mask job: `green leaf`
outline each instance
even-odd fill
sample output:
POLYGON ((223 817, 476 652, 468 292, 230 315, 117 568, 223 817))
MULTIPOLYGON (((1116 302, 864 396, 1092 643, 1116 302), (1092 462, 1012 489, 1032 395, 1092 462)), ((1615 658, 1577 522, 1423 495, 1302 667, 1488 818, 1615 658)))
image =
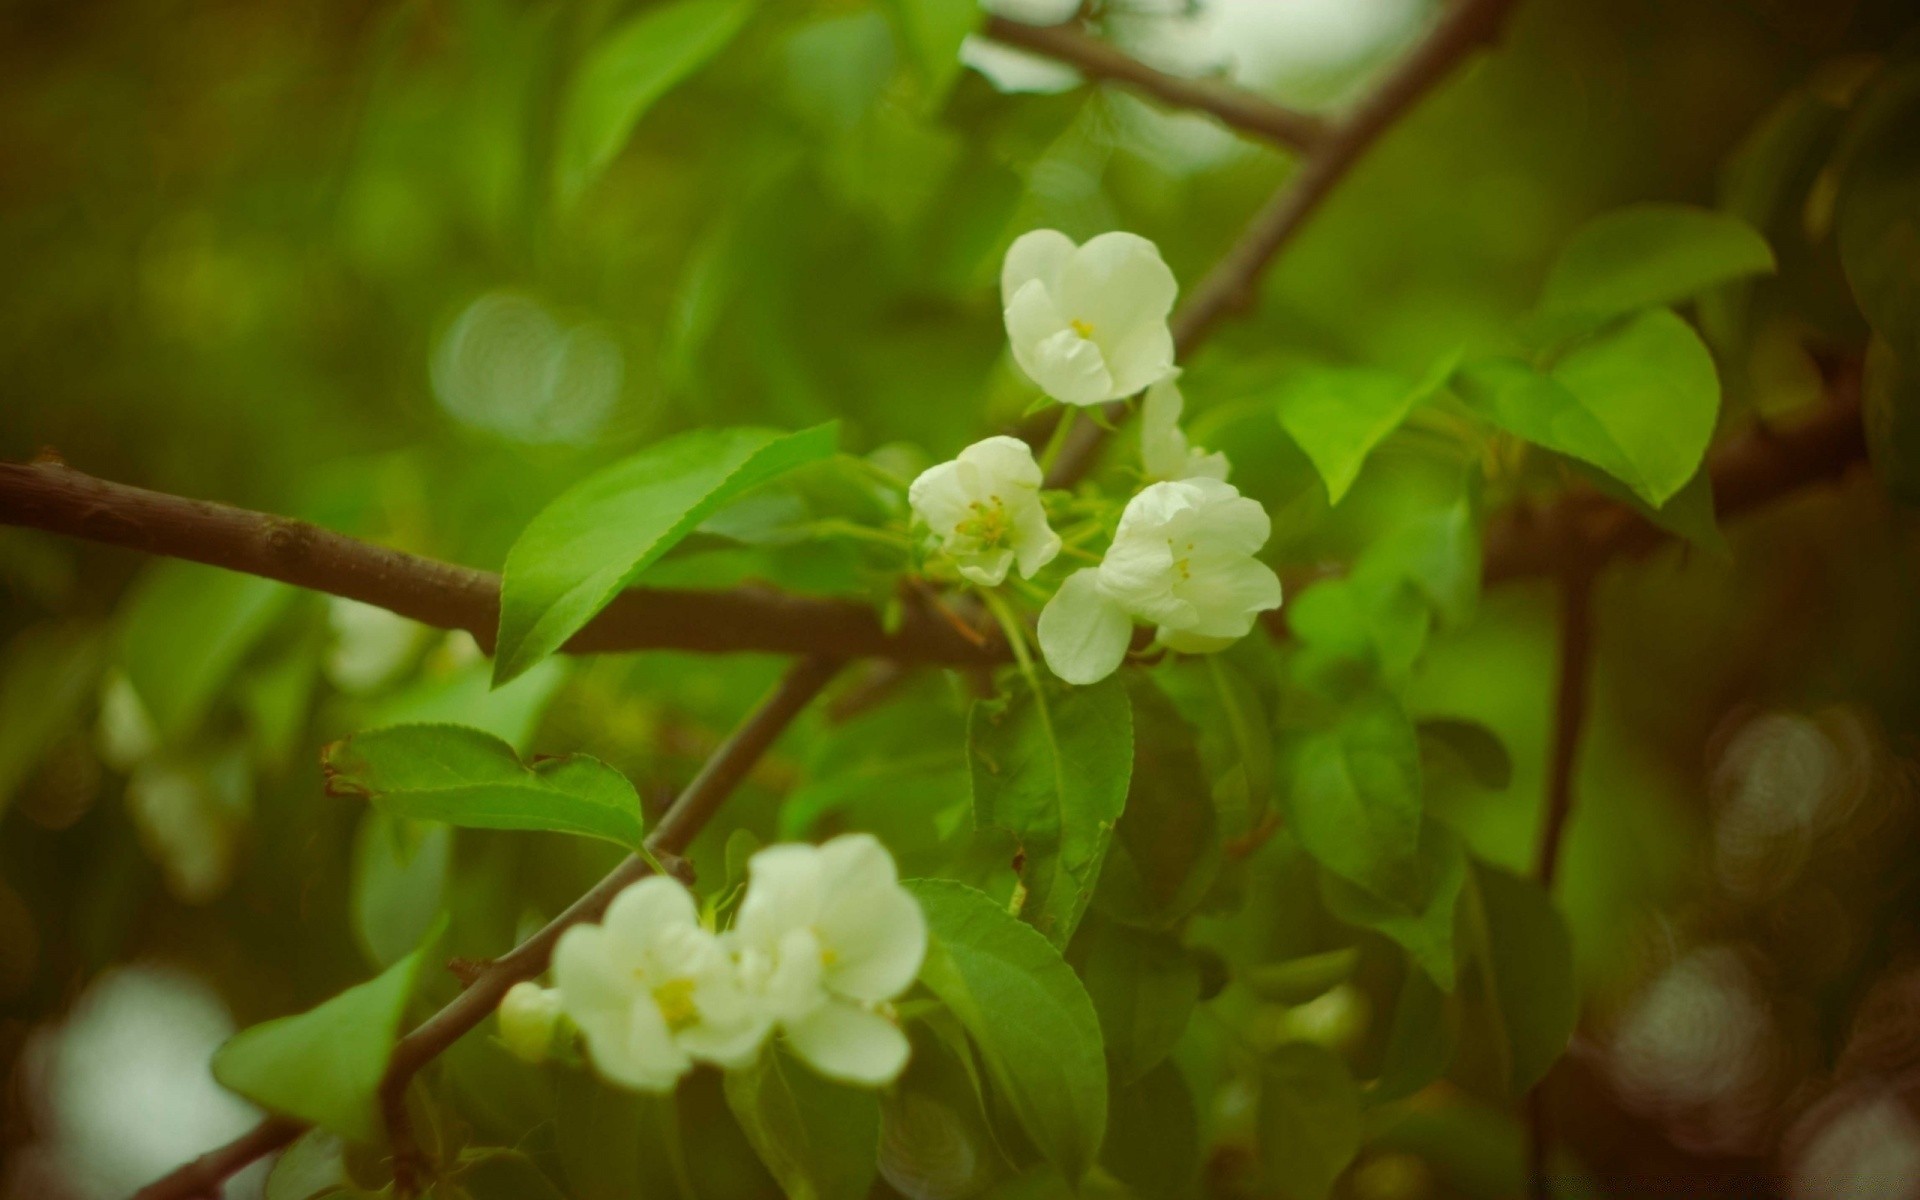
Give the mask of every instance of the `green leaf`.
POLYGON ((1422 785, 1418 745, 1412 725, 1396 698, 1376 690, 1358 698, 1330 728, 1308 734, 1293 746, 1286 808, 1289 824, 1305 849, 1326 868, 1362 887, 1385 896, 1402 895, 1415 886, 1412 877, 1421 845, 1422 785))
POLYGON ((833 1083, 800 1066, 775 1046, 745 1070, 731 1071, 725 1075, 725 1094, 729 1106, 758 1155, 790 1200, 861 1200, 873 1185, 880 1125, 879 1102, 874 1092, 833 1083))
POLYGON ((801 464, 832 454, 837 428, 831 422, 793 434, 761 429, 697 430, 672 438, 600 471, 563 493, 536 516, 509 551, 504 572, 494 678, 496 686, 516 677, 556 651, 650 565, 726 501, 801 464))
POLYGON ((212 1072, 221 1085, 274 1112, 309 1122, 350 1141, 371 1142, 381 1137, 377 1096, 419 968, 437 935, 373 979, 353 987, 305 1012, 255 1025, 234 1035, 213 1055, 212 1072))
POLYGON ((1019 876, 1026 895, 1020 913, 1057 946, 1065 946, 1090 900, 1112 837, 1126 804, 1133 753, 1131 711, 1124 681, 1114 676, 1090 687, 1053 689, 1043 694, 1022 690, 1006 699, 976 703, 969 721, 975 827, 1003 829, 1014 836, 1021 858, 1019 876))
POLYGON ((369 727, 418 724, 455 724, 482 730, 511 744, 517 751, 526 751, 542 717, 570 670, 567 661, 549 658, 501 688, 491 687, 491 666, 484 661, 476 661, 443 675, 427 677, 368 706, 362 721, 369 727))
POLYGON ((122 667, 162 738, 172 743, 189 735, 199 726, 219 691, 246 654, 294 597, 293 589, 273 581, 184 562, 164 562, 145 572, 124 607, 119 641, 122 667))
POLYGON ((1452 1060, 1459 1038, 1459 1011, 1454 999, 1441 991, 1426 972, 1411 967, 1406 971, 1396 1002, 1379 1075, 1369 1089, 1368 1098, 1375 1105, 1410 1097, 1442 1077, 1452 1060))
POLYGON ((449 725, 413 725, 363 732, 327 746, 322 756, 328 794, 365 797, 395 815, 474 828, 550 831, 602 838, 631 849, 639 845, 644 832, 639 797, 628 779, 610 766, 582 754, 523 763, 507 743, 479 730, 449 725))
POLYGON ((1263 1000, 1289 1005, 1299 1005, 1316 998, 1349 979, 1359 964, 1359 948, 1346 947, 1284 961, 1257 965, 1246 970, 1241 977, 1249 989, 1263 1000))
POLYGON ((1861 100, 1845 132, 1839 156, 1843 163, 1835 209, 1835 227, 1842 265, 1850 288, 1867 320, 1904 360, 1920 357, 1920 143, 1913 134, 1920 117, 1920 61, 1910 57, 1885 71, 1861 100))
MULTIPOLYGON (((960 1200, 980 1194, 1008 1169, 986 1113, 965 1035, 955 1026, 951 1042, 939 1034, 931 1021, 915 1023, 908 1028, 914 1049, 902 1080, 881 1094, 880 1174, 898 1193, 927 1200, 960 1200)), ((943 1024, 954 1025, 951 1016, 943 1024)))
POLYGON ((1543 292, 1542 307, 1545 311, 1609 317, 1641 309, 1673 304, 1725 283, 1775 270, 1774 256, 1763 237, 1744 221, 1724 213, 1679 204, 1648 204, 1633 205, 1602 215, 1575 232, 1554 263, 1543 292))
POLYGON ((460 1188, 472 1200, 568 1200, 527 1153, 502 1147, 481 1147, 462 1152, 453 1172, 460 1188))
POLYGON ((1409 887, 1390 897, 1363 890, 1329 872, 1321 877, 1322 897, 1332 915, 1356 927, 1375 930, 1403 947, 1413 959, 1443 990, 1452 991, 1456 975, 1455 926, 1456 907, 1467 877, 1467 858, 1456 833, 1429 818, 1422 829, 1418 858, 1409 887))
POLYGON ((1417 731, 1424 744, 1442 748, 1462 765, 1473 780, 1481 786, 1495 790, 1505 790, 1511 782, 1513 768, 1511 758, 1504 744, 1492 730, 1479 722, 1454 718, 1429 718, 1418 723, 1417 731))
POLYGON ((1067 951, 1067 959, 1081 978, 1099 1018, 1111 1078, 1117 1086, 1133 1083, 1166 1058, 1186 1028, 1198 999, 1200 983, 1197 965, 1176 936, 1133 928, 1097 918, 1084 922, 1067 951))
POLYGON ((1395 372, 1368 368, 1320 368, 1297 372, 1285 380, 1275 401, 1281 425, 1307 455, 1325 483, 1330 502, 1338 504, 1354 482, 1367 455, 1398 426, 1416 404, 1433 393, 1451 370, 1451 361, 1440 375, 1415 382, 1395 372))
POLYGON ((264 1186, 264 1200, 317 1200, 317 1198, 353 1194, 354 1188, 344 1160, 342 1144, 335 1135, 322 1129, 310 1129, 291 1144, 276 1159, 264 1186))
POLYGON ((386 968, 417 947, 440 914, 451 862, 452 832, 444 826, 412 821, 376 808, 365 811, 355 838, 350 868, 351 922, 358 941, 375 967, 386 968))
POLYGON ((572 205, 599 176, 624 145, 641 116, 661 96, 695 72, 733 39, 755 7, 749 0, 678 0, 640 12, 614 29, 592 49, 568 88, 556 137, 554 168, 557 193, 563 206, 572 205))
POLYGON ((559 1160, 571 1196, 578 1200, 633 1200, 638 1196, 666 1200, 695 1200, 696 1192, 688 1176, 675 1095, 642 1094, 608 1086, 587 1070, 558 1072, 556 1117, 553 1122, 559 1160))
POLYGON ((1496 424, 1529 441, 1589 463, 1624 483, 1647 504, 1659 507, 1693 477, 1701 462, 1717 420, 1721 390, 1711 354, 1690 326, 1668 310, 1650 310, 1627 319, 1568 350, 1546 374, 1516 360, 1495 360, 1469 365, 1457 380, 1464 398, 1496 424))
POLYGON ((888 8, 925 86, 927 100, 932 105, 944 97, 961 68, 960 49, 965 38, 981 25, 982 14, 977 0, 891 0, 888 8))
POLYGON ((104 656, 101 637, 96 629, 77 624, 42 624, 27 627, 10 642, 0 663, 0 813, 4 813, 16 789, 29 778, 41 759, 72 726, 81 709, 93 695, 98 684, 104 656))
POLYGON ((1127 785, 1126 806, 1114 830, 1114 844, 1105 861, 1094 896, 1094 908, 1114 921, 1150 928, 1167 928, 1198 906, 1219 870, 1222 850, 1217 818, 1195 745, 1196 732, 1157 688, 1137 677, 1130 688, 1134 717, 1133 763, 1127 785))
POLYGON ((1321 1200, 1357 1154, 1361 1136, 1360 1094, 1344 1063, 1330 1051, 1312 1043, 1296 1042, 1279 1046, 1263 1060, 1257 1128, 1261 1157, 1269 1177, 1290 1200, 1321 1200))
POLYGON ((1863 390, 1863 418, 1869 456, 1878 479, 1891 497, 1909 505, 1920 504, 1920 365, 1920 357, 1911 362, 1903 361, 1884 338, 1876 337, 1869 347, 1864 367, 1863 390))
POLYGON ((1536 883, 1483 863, 1475 863, 1469 905, 1472 952, 1476 970, 1467 977, 1471 987, 1464 995, 1470 1021, 1476 1017, 1490 1048, 1493 1065, 1508 1097, 1523 1095, 1565 1051, 1577 1021, 1579 1000, 1569 932, 1548 894, 1536 883))
POLYGON ((1070 1182, 1079 1181, 1093 1161, 1105 1129, 1108 1079, 1098 1016, 1084 987, 1052 943, 983 893, 962 884, 941 880, 913 880, 906 884, 920 901, 928 919, 931 942, 920 980, 954 1013, 977 1044, 994 1083, 1037 1148, 1070 1182))
POLYGON ((1109 1131, 1100 1155, 1101 1166, 1140 1200, 1172 1200, 1191 1195, 1200 1164, 1200 1124, 1191 1089, 1179 1068, 1169 1058, 1136 1082, 1115 1088, 1110 1099, 1109 1131))

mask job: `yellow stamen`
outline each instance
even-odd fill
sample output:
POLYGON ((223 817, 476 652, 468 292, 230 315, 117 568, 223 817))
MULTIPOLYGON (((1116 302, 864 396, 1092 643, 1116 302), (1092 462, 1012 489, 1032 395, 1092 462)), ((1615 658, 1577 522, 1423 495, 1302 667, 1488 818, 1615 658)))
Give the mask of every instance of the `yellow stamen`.
POLYGON ((1090 323, 1078 318, 1074 318, 1069 323, 1074 332, 1084 339, 1091 339, 1095 333, 1094 328, 1090 323))
POLYGON ((698 1012, 693 997, 695 986, 693 979, 678 978, 659 985, 653 989, 652 995, 670 1031, 678 1032, 698 1023, 698 1012))

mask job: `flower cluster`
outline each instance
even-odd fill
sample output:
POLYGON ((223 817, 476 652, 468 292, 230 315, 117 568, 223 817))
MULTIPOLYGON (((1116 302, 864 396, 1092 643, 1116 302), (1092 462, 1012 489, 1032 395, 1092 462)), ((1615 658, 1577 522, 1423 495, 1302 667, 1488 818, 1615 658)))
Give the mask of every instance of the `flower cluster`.
POLYGON ((630 886, 613 900, 600 924, 575 926, 560 937, 553 956, 554 989, 521 984, 504 999, 500 1013, 502 1038, 515 1053, 530 1059, 544 1058, 561 1015, 578 1028, 593 1067, 616 1084, 643 1091, 667 1091, 697 1062, 738 1070, 755 1061, 769 1037, 779 1033, 793 1052, 826 1077, 857 1085, 880 1086, 895 1080, 907 1061, 908 1042, 885 1008, 914 983, 928 944, 924 917, 915 899, 900 884, 891 854, 872 836, 853 833, 818 846, 791 844, 768 847, 751 858, 746 892, 732 929, 717 934, 703 923, 691 892, 674 879, 655 875, 630 886))
MULTIPOLYGON (((1106 233, 1078 246, 1059 231, 1039 230, 1021 236, 1007 251, 1001 281, 1006 326, 1015 363, 1053 400, 1083 408, 1145 392, 1140 415, 1141 472, 1149 483, 1127 503, 1102 560, 1067 577, 1041 612, 1038 628, 1041 653, 1055 674, 1073 684, 1092 683, 1115 671, 1129 649, 1135 621, 1156 625, 1159 644, 1192 654, 1216 651, 1249 632, 1259 613, 1281 604, 1279 577, 1256 557, 1271 532, 1266 511, 1227 483, 1227 457, 1191 446, 1179 423, 1183 407, 1169 321, 1178 285, 1153 243, 1130 233, 1106 233)), ((1051 526, 1042 490, 1045 471, 1024 441, 1003 436, 986 439, 922 473, 909 487, 909 506, 930 532, 929 542, 963 579, 982 587, 1001 586, 1012 568, 1030 580, 1061 552, 1064 542, 1051 526)))

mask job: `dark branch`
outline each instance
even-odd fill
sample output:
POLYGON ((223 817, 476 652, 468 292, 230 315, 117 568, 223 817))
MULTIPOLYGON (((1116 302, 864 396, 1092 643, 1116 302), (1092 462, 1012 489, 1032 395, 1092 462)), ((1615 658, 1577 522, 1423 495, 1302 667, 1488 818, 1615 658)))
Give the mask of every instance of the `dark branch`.
MULTIPOLYGON (((218 566, 372 604, 436 627, 467 630, 489 651, 496 640, 501 576, 367 543, 302 521, 108 482, 50 461, 27 464, 0 464, 0 522, 218 566)), ((763 587, 708 591, 630 588, 569 641, 567 651, 581 653, 664 648, 708 652, 758 652, 888 658, 957 665, 999 661, 997 633, 976 642, 960 635, 945 618, 910 604, 899 630, 888 633, 872 609, 858 603, 785 594, 763 587)))
MULTIPOLYGON (((652 872, 644 857, 630 856, 561 914, 508 953, 481 968, 460 995, 397 1042, 381 1087, 382 1108, 388 1115, 398 1178, 415 1166, 416 1153, 401 1115, 404 1092, 417 1072, 488 1016, 511 986, 544 972, 560 934, 575 924, 597 919, 620 890, 652 872)), ((818 695, 843 665, 836 659, 812 656, 796 664, 767 699, 719 747, 660 820, 645 844, 655 856, 677 856, 684 852, 728 796, 800 712, 818 695)), ((226 1177, 298 1137, 304 1125, 274 1116, 234 1142, 194 1161, 142 1190, 134 1200, 187 1200, 214 1193, 226 1177)))
MULTIPOLYGON (((1174 315, 1172 325, 1178 355, 1184 357, 1199 347, 1222 320, 1252 307, 1261 276, 1368 148, 1473 50, 1496 37, 1514 0, 1458 0, 1429 34, 1339 122, 1317 140, 1296 171, 1250 221, 1235 244, 1197 284, 1174 315)), ((1071 486, 1091 469, 1107 434, 1098 425, 1082 421, 1073 429, 1049 479, 1050 486, 1071 486)), ((1117 401, 1105 410, 1112 422, 1125 417, 1126 405, 1117 401)))
POLYGON ((1094 79, 1120 84, 1144 93, 1173 106, 1207 112, 1229 126, 1296 150, 1316 145, 1326 134, 1326 123, 1321 118, 1285 107, 1245 89, 1216 81, 1171 75, 1149 66, 1073 25, 1037 26, 990 15, 983 30, 989 38, 1069 64, 1094 79))

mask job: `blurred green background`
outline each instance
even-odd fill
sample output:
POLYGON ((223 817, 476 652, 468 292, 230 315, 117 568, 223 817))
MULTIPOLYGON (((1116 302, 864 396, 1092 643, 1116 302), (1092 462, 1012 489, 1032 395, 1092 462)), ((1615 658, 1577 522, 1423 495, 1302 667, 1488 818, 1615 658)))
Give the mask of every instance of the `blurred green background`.
MULTIPOLYGON (((1289 156, 1110 88, 1007 92, 977 69, 920 61, 888 6, 849 0, 769 2, 598 162, 571 131, 582 63, 645 3, 418 0, 387 4, 10 0, 0 12, 0 459, 52 448, 80 470, 135 485, 299 515, 378 542, 490 569, 541 505, 595 467, 690 425, 842 421, 841 448, 917 467, 1018 419, 1029 394, 1005 354, 995 280, 1006 243, 1030 227, 1146 234, 1190 287, 1290 168, 1289 156)), ((778 662, 655 654, 549 663, 496 694, 472 641, 256 580, 0 529, 0 1049, 10 1196, 116 1196, 248 1121, 203 1067, 225 1030, 312 1003, 398 956, 449 898, 456 953, 494 953, 604 870, 611 850, 550 839, 400 829, 320 792, 317 747, 362 727, 420 717, 484 724, 525 749, 603 756, 662 803, 778 672, 778 662)), ((1596 687, 1562 889, 1585 995, 1583 1030, 1556 1078, 1580 1172, 1606 1194, 1865 1196, 1920 1195, 1920 1024, 1912 759, 1920 686, 1914 527, 1863 474, 1730 527, 1731 557, 1673 547, 1603 576, 1596 687)), ((1643 199, 1731 204, 1764 228, 1784 266, 1715 342, 1727 391, 1723 426, 1790 417, 1859 360, 1867 335, 1836 264, 1814 155, 1739 153, 1809 102, 1840 109, 1917 21, 1905 0, 1524 0, 1506 39, 1391 130, 1267 276, 1258 307, 1191 362, 1184 385, 1199 440, 1234 449, 1241 483, 1275 512, 1275 562, 1298 571, 1349 558, 1442 468, 1418 428, 1390 440, 1335 511, 1262 392, 1301 363, 1375 364, 1418 373, 1457 348, 1502 345, 1568 233, 1600 210, 1643 199)), ((1112 30, 1136 54, 1318 109, 1353 98, 1433 17, 1420 0, 1115 0, 1112 30)), ((1551 589, 1521 584, 1489 591, 1470 627, 1437 636, 1408 693, 1417 716, 1475 718, 1500 733, 1514 764, 1509 787, 1438 783, 1431 803, 1488 859, 1525 869, 1540 813, 1555 653, 1551 589)), ((1442 1095, 1382 1137, 1341 1187, 1363 1198, 1512 1194, 1520 1145, 1508 1115, 1442 1095)), ((730 583, 746 577, 859 596, 867 582, 830 547, 739 557, 716 535, 656 567, 656 582, 730 583)), ((490 1047, 468 1045, 449 1065, 462 1118, 501 1136, 538 1119, 539 1096, 490 1047)), ((845 748, 816 714, 755 773, 732 823, 773 835, 775 799, 845 748)), ((959 743, 960 691, 927 679, 906 735, 959 743)), ((1558 489, 1563 474, 1542 464, 1492 473, 1489 502, 1558 489)), ((1377 1036, 1387 1010, 1351 988, 1328 1038, 1377 1036)), ((706 1194, 750 1195, 765 1185, 745 1160, 706 1194)), ((1005 85, 1046 82, 976 55, 1005 85)))

